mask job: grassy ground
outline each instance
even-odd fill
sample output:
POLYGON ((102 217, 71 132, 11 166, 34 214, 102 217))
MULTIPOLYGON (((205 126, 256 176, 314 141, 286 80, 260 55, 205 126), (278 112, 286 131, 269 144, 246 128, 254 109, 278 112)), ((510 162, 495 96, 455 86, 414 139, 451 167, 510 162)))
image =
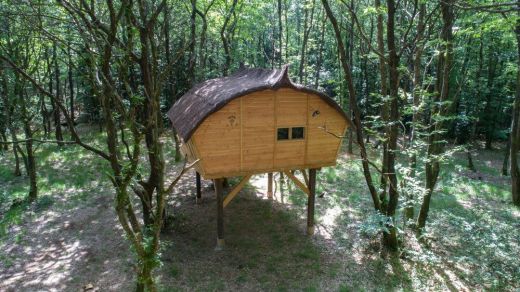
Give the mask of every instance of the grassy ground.
MULTIPOLYGON (((316 201, 317 232, 313 237, 305 236, 306 196, 293 185, 285 183, 283 189, 277 179, 275 198, 272 202, 266 198, 266 176, 257 176, 225 209, 226 249, 220 252, 214 251, 216 240, 215 201, 209 181, 204 181, 203 203, 196 205, 194 201, 194 174, 186 175, 169 201, 168 213, 173 215, 164 234, 163 264, 158 273, 160 286, 164 291, 185 290, 294 290, 317 291, 400 290, 520 290, 520 266, 518 262, 520 230, 520 211, 510 204, 509 180, 499 175, 502 152, 479 150, 475 159, 479 173, 466 171, 464 156, 455 155, 443 169, 438 190, 434 195, 426 234, 419 240, 398 221, 404 248, 398 256, 387 255, 381 248, 379 237, 371 224, 374 216, 358 159, 342 154, 337 167, 322 169, 318 175, 318 193, 324 196, 316 201)), ((106 291, 127 291, 133 286, 132 256, 113 211, 113 193, 105 173, 107 166, 91 155, 77 147, 67 146, 60 150, 52 144, 38 148, 40 199, 31 206, 16 199, 25 197, 27 178, 12 176, 12 156, 0 156, 0 290, 25 291, 43 290, 76 291, 89 283, 106 291)), ((90 139, 97 141, 101 138, 94 133, 90 139)), ((168 159, 174 157, 169 150, 168 159)))

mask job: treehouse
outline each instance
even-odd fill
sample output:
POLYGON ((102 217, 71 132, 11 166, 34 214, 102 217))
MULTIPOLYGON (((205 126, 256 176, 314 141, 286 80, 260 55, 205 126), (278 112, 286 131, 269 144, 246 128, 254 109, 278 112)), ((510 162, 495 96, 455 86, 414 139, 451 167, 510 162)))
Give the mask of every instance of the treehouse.
POLYGON ((272 172, 282 172, 308 195, 308 234, 314 233, 314 206, 316 171, 322 167, 335 165, 337 155, 340 149, 342 137, 351 123, 339 105, 324 93, 293 83, 288 76, 288 66, 281 69, 253 69, 243 68, 231 76, 208 80, 195 86, 179 99, 167 113, 181 141, 181 150, 190 163, 199 160, 194 166, 197 172, 197 198, 200 199, 200 177, 214 180, 218 209, 217 223, 218 229, 217 247, 223 246, 223 208, 234 198, 253 174, 268 173, 268 196, 272 197, 272 172), (224 178, 239 176, 243 179, 223 198, 222 182, 224 178), (299 180, 295 175, 296 170, 302 172, 305 181, 299 180))

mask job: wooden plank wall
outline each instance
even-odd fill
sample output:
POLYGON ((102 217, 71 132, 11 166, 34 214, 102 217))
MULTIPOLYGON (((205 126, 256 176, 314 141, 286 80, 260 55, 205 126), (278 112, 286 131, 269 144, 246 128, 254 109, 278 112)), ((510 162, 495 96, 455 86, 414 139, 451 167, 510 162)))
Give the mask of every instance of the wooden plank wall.
POLYGON ((218 111, 209 116, 198 128, 192 137, 197 150, 200 156, 202 166, 204 169, 205 177, 211 174, 227 172, 240 172, 240 154, 241 150, 240 135, 241 134, 240 99, 235 99, 218 111))
MULTIPOLYGON (((304 127, 307 132, 307 95, 291 89, 281 89, 276 92, 276 128, 289 127, 304 127)), ((274 159, 275 168, 281 168, 299 166, 303 166, 305 163, 305 152, 307 139, 301 140, 293 140, 277 141, 274 159)))
POLYGON ((203 170, 199 171, 205 178, 215 178, 273 171, 296 169, 334 165, 341 140, 322 130, 325 126, 327 130, 341 136, 345 133, 347 122, 337 111, 317 96, 296 91, 292 89, 280 89, 276 91, 268 90, 256 92, 234 100, 220 110, 210 116, 201 124, 192 137, 190 151, 194 155, 201 159, 200 166, 203 170), (305 139, 299 140, 277 141, 275 136, 279 127, 305 127, 305 139), (317 110, 319 114, 313 115, 317 110))

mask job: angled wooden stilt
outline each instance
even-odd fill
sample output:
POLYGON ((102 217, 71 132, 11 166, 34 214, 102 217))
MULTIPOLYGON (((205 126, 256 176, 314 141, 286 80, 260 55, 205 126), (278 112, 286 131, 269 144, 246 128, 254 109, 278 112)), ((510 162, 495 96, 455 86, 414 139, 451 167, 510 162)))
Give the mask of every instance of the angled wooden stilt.
POLYGON ((196 202, 197 204, 201 202, 202 197, 201 196, 201 177, 199 173, 197 171, 196 174, 196 202))
POLYGON ((309 196, 310 192, 307 186, 303 183, 297 178, 289 171, 284 171, 285 175, 291 179, 299 188, 307 194, 308 194, 309 196))
POLYGON ((226 207, 233 199, 250 179, 252 175, 250 174, 245 176, 241 179, 241 180, 225 198, 223 202, 223 207, 226 207))
POLYGON ((217 211, 217 245, 215 249, 216 250, 222 250, 224 247, 224 216, 223 193, 223 188, 222 183, 223 183, 222 179, 215 179, 214 181, 216 197, 217 211))
POLYGON ((316 175, 316 169, 309 169, 309 193, 307 207, 307 234, 309 235, 313 235, 314 233, 314 219, 315 201, 315 197, 316 175))
POLYGON ((267 195, 269 199, 272 199, 273 197, 273 173, 268 173, 268 186, 267 195))
POLYGON ((309 181, 307 173, 305 169, 302 169, 300 170, 304 178, 305 183, 308 187, 309 185, 309 181))

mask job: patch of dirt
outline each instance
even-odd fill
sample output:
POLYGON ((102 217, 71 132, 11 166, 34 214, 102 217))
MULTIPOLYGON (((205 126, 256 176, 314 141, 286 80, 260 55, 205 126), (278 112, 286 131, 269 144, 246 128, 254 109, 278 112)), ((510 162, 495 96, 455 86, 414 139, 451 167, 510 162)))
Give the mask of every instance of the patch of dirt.
POLYGON ((0 291, 80 291, 89 284, 95 283, 94 287, 104 291, 127 291, 131 289, 133 272, 123 267, 128 267, 131 260, 129 249, 115 216, 112 205, 112 197, 104 193, 94 195, 88 201, 74 208, 61 210, 58 204, 36 216, 26 218, 24 223, 17 227, 21 232, 21 236, 7 238, 0 246, 0 254, 4 255, 0 265, 0 291))

